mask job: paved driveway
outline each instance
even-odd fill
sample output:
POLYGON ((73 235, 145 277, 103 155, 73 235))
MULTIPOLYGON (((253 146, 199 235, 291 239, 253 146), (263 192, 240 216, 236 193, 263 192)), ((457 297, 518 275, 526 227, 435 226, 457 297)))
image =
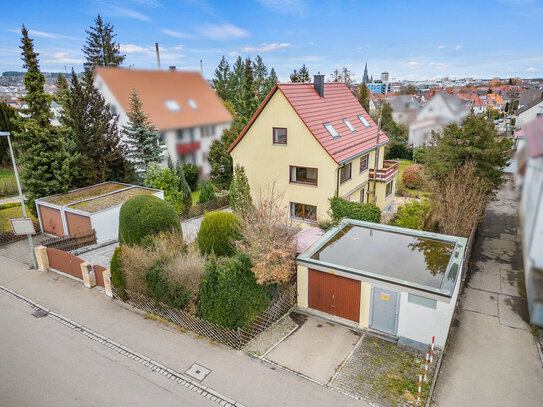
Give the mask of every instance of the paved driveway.
POLYGON ((449 340, 449 346, 445 354, 434 397, 435 405, 442 407, 457 406, 541 406, 543 398, 543 370, 531 329, 527 321, 527 307, 524 297, 524 285, 521 244, 517 236, 519 224, 517 203, 513 184, 511 179, 498 194, 497 200, 488 204, 485 217, 478 232, 463 294, 460 299, 460 308, 457 313, 449 340))

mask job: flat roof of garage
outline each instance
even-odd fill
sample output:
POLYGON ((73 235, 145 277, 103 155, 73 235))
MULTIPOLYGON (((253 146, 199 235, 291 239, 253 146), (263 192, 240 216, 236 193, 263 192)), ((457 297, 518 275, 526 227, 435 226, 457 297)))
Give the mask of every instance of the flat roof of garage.
POLYGON ((346 219, 322 237, 297 258, 300 263, 316 265, 374 279, 382 280, 451 297, 459 273, 466 245, 466 239, 458 237, 420 231, 391 226, 346 219))

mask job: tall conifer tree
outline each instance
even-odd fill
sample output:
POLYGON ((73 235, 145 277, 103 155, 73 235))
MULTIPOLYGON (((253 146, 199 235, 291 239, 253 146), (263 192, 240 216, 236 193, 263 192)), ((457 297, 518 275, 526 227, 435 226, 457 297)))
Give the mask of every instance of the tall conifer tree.
POLYGON ((113 34, 113 26, 108 22, 104 22, 99 13, 94 21, 95 25, 90 27, 90 29, 85 31, 88 36, 82 50, 87 60, 84 64, 85 70, 91 70, 97 66, 118 66, 122 64, 126 56, 120 53, 120 45, 114 41, 116 34, 113 34))
POLYGON ((213 87, 215 90, 217 95, 223 100, 227 100, 229 96, 228 93, 228 81, 230 73, 230 68, 228 62, 224 55, 214 73, 215 77, 212 81, 213 87))

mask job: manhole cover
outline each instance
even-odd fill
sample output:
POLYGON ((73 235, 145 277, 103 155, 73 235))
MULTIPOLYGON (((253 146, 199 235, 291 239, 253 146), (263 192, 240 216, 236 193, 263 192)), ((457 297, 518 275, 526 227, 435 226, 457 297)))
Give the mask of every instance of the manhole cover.
POLYGON ((48 312, 42 309, 38 309, 40 310, 35 311, 32 315, 37 318, 39 318, 44 317, 48 315, 48 312))
POLYGON ((207 375, 212 371, 200 365, 195 363, 185 372, 186 374, 199 381, 201 381, 207 377, 207 375))

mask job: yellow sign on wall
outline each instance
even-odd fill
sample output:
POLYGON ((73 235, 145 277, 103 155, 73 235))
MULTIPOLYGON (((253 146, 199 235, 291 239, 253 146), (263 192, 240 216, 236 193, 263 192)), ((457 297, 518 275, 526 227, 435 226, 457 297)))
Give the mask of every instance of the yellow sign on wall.
POLYGON ((383 294, 381 294, 381 299, 387 301, 389 301, 389 295, 383 294))

